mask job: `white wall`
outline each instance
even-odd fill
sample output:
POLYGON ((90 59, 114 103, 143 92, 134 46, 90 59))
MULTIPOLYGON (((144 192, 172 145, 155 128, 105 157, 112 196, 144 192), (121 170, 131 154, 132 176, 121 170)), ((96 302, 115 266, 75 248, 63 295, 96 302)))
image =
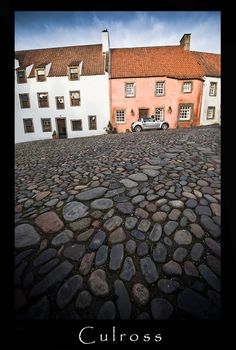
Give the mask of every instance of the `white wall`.
POLYGON ((104 129, 107 125, 109 120, 109 96, 108 73, 104 75, 90 76, 83 76, 77 81, 71 81, 66 77, 47 77, 46 82, 37 82, 35 78, 28 78, 27 83, 19 84, 15 83, 15 143, 43 139, 52 139, 52 132, 42 132, 41 118, 51 118, 52 130, 57 130, 55 118, 60 116, 66 119, 67 134, 68 138, 97 135, 105 133, 104 129), (49 108, 38 108, 37 92, 47 92, 49 99, 49 108), (69 91, 80 90, 81 106, 70 106, 69 91), (34 133, 24 133, 23 118, 33 118, 34 128, 34 133), (20 105, 19 94, 28 93, 30 97, 30 108, 21 109, 20 105), (97 125, 97 130, 89 130, 88 123, 88 115, 96 115, 97 125), (82 131, 72 131, 71 120, 82 119, 82 131), (65 109, 56 109, 56 96, 64 96, 65 109))
POLYGON ((220 78, 210 77, 205 77, 205 81, 203 84, 203 91, 202 104, 200 120, 200 125, 208 125, 218 123, 216 124, 220 123, 221 111, 221 80, 220 78), (216 96, 209 96, 209 94, 210 82, 216 82, 217 84, 217 92, 216 96), (215 107, 215 118, 213 119, 207 119, 207 111, 208 107, 215 107))

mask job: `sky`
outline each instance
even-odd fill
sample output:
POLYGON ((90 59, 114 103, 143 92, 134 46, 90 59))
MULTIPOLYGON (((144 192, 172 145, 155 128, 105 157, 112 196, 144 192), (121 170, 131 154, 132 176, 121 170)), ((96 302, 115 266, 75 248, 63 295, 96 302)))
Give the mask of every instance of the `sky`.
POLYGON ((221 13, 218 11, 149 11, 75 11, 17 11, 15 14, 15 49, 20 50, 81 45, 96 44, 101 43, 101 31, 105 29, 109 30, 110 48, 123 47, 158 46, 175 45, 179 45, 179 41, 185 33, 191 33, 191 40, 190 49, 194 51, 199 51, 215 53, 221 53, 221 13))

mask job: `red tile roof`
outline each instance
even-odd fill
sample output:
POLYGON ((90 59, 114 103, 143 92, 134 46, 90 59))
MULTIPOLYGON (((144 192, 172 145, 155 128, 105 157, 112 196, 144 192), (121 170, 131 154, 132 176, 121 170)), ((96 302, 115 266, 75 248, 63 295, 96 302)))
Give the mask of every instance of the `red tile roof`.
POLYGON ((220 77, 221 75, 221 55, 217 54, 207 53, 203 52, 199 52, 193 51, 193 55, 197 58, 198 61, 201 65, 204 71, 205 76, 220 77))
MULTIPOLYGON (((49 73, 49 77, 58 76, 67 76, 67 67, 73 62, 78 62, 83 61, 82 76, 95 75, 100 75, 104 74, 104 60, 102 52, 102 47, 101 43, 96 45, 75 46, 67 47, 50 48, 42 49, 28 50, 20 51, 16 51, 15 56, 20 62, 20 68, 25 68, 33 63, 35 67, 39 65, 41 66, 43 62, 52 63, 52 65, 49 73)), ((34 72, 33 68, 29 77, 34 77, 34 72)))
MULTIPOLYGON (((111 78, 145 77, 158 76, 156 77, 164 76, 176 78, 180 79, 201 78, 205 75, 206 72, 217 72, 220 76, 219 65, 216 64, 217 60, 212 58, 212 54, 199 53, 199 56, 196 52, 186 51, 177 46, 161 46, 159 47, 147 47, 115 49, 111 49, 111 78)), ((213 55, 218 57, 221 55, 213 55)))

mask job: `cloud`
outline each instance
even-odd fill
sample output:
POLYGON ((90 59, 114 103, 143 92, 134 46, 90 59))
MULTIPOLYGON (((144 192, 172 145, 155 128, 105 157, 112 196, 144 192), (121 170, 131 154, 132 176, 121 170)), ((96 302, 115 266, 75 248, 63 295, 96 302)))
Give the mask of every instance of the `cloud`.
POLYGON ((64 20, 60 11, 60 20, 56 20, 55 16, 45 16, 45 23, 41 18, 32 22, 32 28, 26 21, 19 24, 16 21, 15 45, 16 50, 65 46, 81 45, 101 43, 101 31, 105 29, 109 30, 111 47, 126 47, 149 46, 178 45, 181 38, 184 33, 191 33, 191 50, 220 53, 220 17, 219 12, 127 12, 120 12, 72 12, 71 22, 67 16, 64 20))

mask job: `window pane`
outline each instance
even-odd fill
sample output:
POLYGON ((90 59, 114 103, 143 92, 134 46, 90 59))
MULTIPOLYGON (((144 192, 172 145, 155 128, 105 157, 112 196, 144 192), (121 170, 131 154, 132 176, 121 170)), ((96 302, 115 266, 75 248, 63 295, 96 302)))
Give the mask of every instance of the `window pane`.
POLYGON ((49 118, 43 118, 42 120, 41 118, 43 132, 48 132, 52 131, 51 123, 51 119, 49 118))
POLYGON ((25 133, 27 133, 34 132, 33 124, 33 120, 31 119, 23 119, 24 129, 25 133))
POLYGON ((164 95, 164 82, 157 82, 156 85, 156 95, 164 95))
POLYGON ((126 83, 125 86, 125 91, 126 97, 134 97, 135 93, 134 84, 132 83, 126 83))
POLYGON ((82 121, 80 120, 75 120, 77 121, 72 121, 72 131, 81 131, 82 129, 82 121))
POLYGON ((125 122, 125 111, 118 111, 120 110, 116 111, 116 122, 119 123, 125 122))
POLYGON ((191 82, 184 82, 183 85, 183 92, 191 92, 191 82))
POLYGON ((96 122, 96 116, 90 116, 88 117, 89 119, 89 130, 96 130, 97 129, 96 122))
POLYGON ((155 113, 155 115, 156 119, 162 121, 164 117, 164 108, 156 108, 155 113))

